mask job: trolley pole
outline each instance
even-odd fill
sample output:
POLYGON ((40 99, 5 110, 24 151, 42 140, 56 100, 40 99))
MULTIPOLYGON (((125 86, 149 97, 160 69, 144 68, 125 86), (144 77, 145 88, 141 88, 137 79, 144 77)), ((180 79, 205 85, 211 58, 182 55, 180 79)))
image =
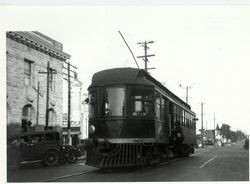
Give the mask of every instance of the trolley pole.
POLYGON ((156 56, 153 54, 149 55, 148 56, 147 51, 149 48, 147 45, 151 43, 154 43, 154 41, 147 41, 149 42, 143 41, 145 42, 142 42, 136 43, 140 45, 144 48, 144 56, 137 56, 137 58, 142 58, 144 60, 145 66, 145 70, 147 73, 149 69, 156 69, 154 68, 148 68, 147 64, 149 61, 148 62, 148 57, 156 56))
POLYGON ((204 148, 204 139, 203 141, 204 134, 203 121, 203 101, 201 104, 201 132, 202 144, 202 148, 204 148))

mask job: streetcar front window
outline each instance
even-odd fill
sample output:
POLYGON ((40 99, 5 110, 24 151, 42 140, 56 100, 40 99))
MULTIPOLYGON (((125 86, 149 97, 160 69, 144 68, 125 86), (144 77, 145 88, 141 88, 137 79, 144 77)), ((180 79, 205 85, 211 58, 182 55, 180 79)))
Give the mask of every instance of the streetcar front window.
POLYGON ((125 111, 125 88, 121 87, 111 87, 109 88, 104 88, 106 89, 102 90, 101 99, 101 115, 104 116, 123 116, 125 111))
POLYGON ((149 89, 139 88, 135 88, 135 87, 130 89, 130 108, 129 108, 131 116, 153 116, 153 91, 149 89))

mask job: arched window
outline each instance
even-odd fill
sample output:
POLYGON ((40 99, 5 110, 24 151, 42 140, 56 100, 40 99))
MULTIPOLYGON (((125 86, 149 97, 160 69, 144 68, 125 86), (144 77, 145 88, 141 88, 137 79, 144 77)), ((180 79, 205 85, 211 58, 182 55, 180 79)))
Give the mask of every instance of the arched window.
POLYGON ((52 108, 48 110, 48 122, 49 126, 53 126, 56 125, 56 120, 57 116, 56 118, 56 113, 54 109, 52 108))
POLYGON ((31 106, 33 105, 25 105, 22 110, 22 125, 21 125, 24 132, 28 131, 27 130, 27 126, 31 126, 34 125, 35 115, 35 111, 33 107, 31 106))
POLYGON ((33 105, 25 105, 22 110, 22 119, 29 120, 34 120, 35 118, 35 111, 33 107, 31 106, 33 105))

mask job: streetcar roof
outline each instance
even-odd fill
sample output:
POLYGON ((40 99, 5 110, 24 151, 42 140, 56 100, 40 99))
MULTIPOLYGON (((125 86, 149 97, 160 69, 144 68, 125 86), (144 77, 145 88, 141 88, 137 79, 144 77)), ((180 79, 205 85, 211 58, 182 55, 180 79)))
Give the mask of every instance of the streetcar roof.
POLYGON ((145 78, 143 74, 142 76, 141 74, 144 70, 137 69, 133 68, 115 68, 111 69, 105 70, 95 73, 92 78, 92 83, 89 88, 94 87, 98 87, 107 85, 124 84, 132 84, 141 85, 154 86, 154 84, 150 81, 145 78))
POLYGON ((167 88, 149 74, 144 70, 143 69, 131 68, 112 68, 114 69, 109 69, 98 72, 93 75, 92 79, 92 83, 89 87, 88 89, 92 88, 93 87, 99 87, 109 85, 126 84, 141 85, 152 86, 152 87, 156 86, 163 90, 173 99, 174 99, 180 103, 177 104, 181 104, 191 109, 190 105, 185 102, 173 93, 167 88))

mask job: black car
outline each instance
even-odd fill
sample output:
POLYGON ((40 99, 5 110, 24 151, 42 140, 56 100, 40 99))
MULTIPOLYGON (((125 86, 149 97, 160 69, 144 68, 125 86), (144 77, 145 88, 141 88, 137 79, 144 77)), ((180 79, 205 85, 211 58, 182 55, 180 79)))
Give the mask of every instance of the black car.
POLYGON ((15 140, 11 143, 17 148, 19 163, 22 164, 36 162, 41 162, 45 165, 50 166, 54 166, 58 164, 59 163, 63 163, 67 162, 72 163, 76 162, 80 152, 78 148, 70 145, 63 145, 60 132, 56 131, 42 131, 38 132, 31 132, 27 133, 17 136, 15 140))

